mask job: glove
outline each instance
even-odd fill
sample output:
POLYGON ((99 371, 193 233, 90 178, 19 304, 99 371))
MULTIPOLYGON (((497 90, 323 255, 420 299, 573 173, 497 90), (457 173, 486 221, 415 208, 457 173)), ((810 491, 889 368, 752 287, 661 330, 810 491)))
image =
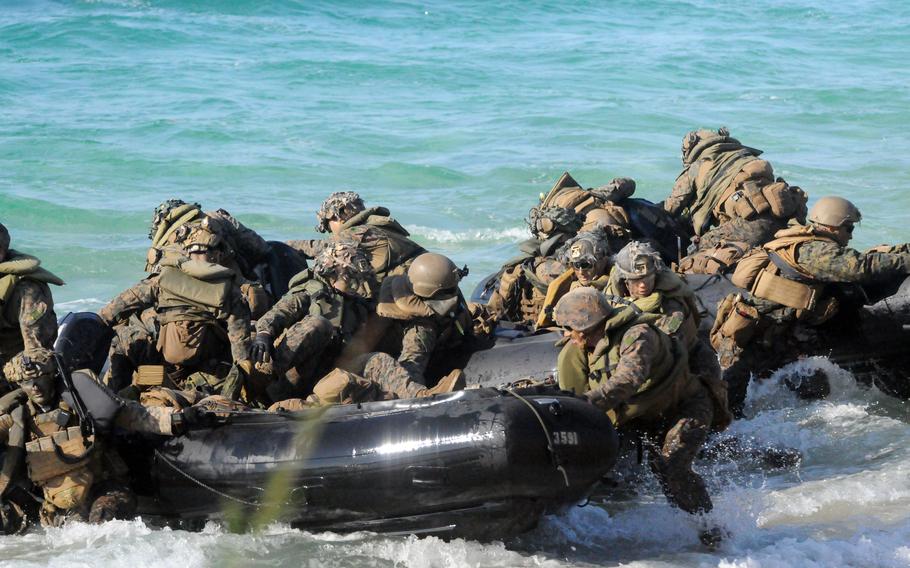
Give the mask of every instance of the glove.
POLYGON ((257 363, 266 363, 271 361, 271 353, 273 341, 270 334, 258 333, 252 343, 250 354, 253 361, 257 363))
POLYGON ((193 428, 206 427, 210 426, 214 421, 214 416, 207 410, 194 406, 190 406, 172 415, 172 431, 175 436, 182 435, 193 428))

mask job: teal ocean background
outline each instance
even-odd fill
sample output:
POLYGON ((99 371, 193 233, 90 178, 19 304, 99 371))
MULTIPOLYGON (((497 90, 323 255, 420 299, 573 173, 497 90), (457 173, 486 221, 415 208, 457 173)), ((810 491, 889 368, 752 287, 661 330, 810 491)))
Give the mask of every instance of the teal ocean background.
POLYGON ((680 140, 690 128, 726 126, 745 143, 763 149, 779 174, 816 197, 832 193, 855 199, 866 215, 855 240, 860 246, 909 240, 910 213, 910 3, 902 2, 639 2, 264 2, 246 1, 0 2, 0 220, 11 228, 15 247, 38 255, 69 284, 55 292, 62 310, 94 308, 141 277, 151 211, 163 199, 178 197, 210 209, 225 208, 271 240, 312 236, 317 206, 330 191, 356 189, 369 204, 384 205, 424 244, 472 267, 469 285, 497 267, 525 234, 523 216, 564 169, 592 187, 620 175, 636 178, 639 196, 663 200, 680 169, 680 140))
MULTIPOLYGON (((0 220, 11 229, 14 248, 34 254, 69 283, 54 290, 58 315, 74 310, 94 310, 142 276, 153 207, 175 196, 211 209, 225 208, 270 240, 313 237, 316 207, 333 190, 357 190, 370 205, 384 205, 425 245, 471 267, 466 288, 499 266, 527 234, 523 217, 565 169, 589 188, 623 175, 638 180, 637 196, 662 201, 680 170, 680 142, 689 129, 725 126, 744 143, 764 150, 778 174, 816 198, 834 193, 854 200, 865 214, 854 240, 858 247, 910 241, 910 1, 639 0, 551 2, 203 0, 89 1, 0 0, 0 220)), ((667 505, 656 482, 646 475, 637 493, 546 518, 536 531, 505 543, 359 534, 309 534, 277 524, 258 534, 232 534, 214 522, 201 532, 154 530, 140 520, 35 531, 25 536, 0 536, 0 566, 384 566, 625 566, 820 567, 905 567, 910 565, 910 411, 905 403, 857 385, 849 373, 839 372, 831 398, 801 402, 772 379, 750 393, 745 419, 735 422, 731 433, 749 442, 796 447, 805 458, 799 471, 770 471, 749 463, 698 463, 717 504, 711 518, 731 533, 721 550, 709 554, 697 543, 697 521, 667 505)), ((832 368, 826 359, 798 362, 800 366, 832 368)))

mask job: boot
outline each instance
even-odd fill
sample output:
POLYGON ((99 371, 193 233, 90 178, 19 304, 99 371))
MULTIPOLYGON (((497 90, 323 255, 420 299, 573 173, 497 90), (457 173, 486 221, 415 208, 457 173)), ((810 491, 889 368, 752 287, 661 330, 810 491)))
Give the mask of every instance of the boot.
POLYGON ((465 377, 464 372, 460 369, 455 369, 446 376, 439 380, 437 384, 432 388, 426 388, 422 389, 415 394, 415 398, 428 397, 438 394, 450 393, 459 390, 465 389, 465 377))

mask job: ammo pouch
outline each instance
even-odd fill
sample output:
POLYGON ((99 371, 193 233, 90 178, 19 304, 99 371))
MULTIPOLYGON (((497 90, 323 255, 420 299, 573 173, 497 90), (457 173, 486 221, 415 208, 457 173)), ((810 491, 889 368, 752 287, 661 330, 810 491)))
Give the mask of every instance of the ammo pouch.
POLYGON ((815 308, 819 287, 809 285, 782 277, 776 274, 776 267, 770 266, 759 272, 751 290, 753 295, 759 298, 771 301, 794 309, 811 311, 815 308))
POLYGON ((259 282, 246 282, 240 285, 240 291, 250 310, 252 320, 257 320, 267 313, 271 306, 271 299, 268 293, 259 282))
POLYGON ((760 314, 755 307, 747 303, 738 295, 728 295, 720 304, 714 324, 710 333, 710 341, 715 350, 719 349, 725 338, 730 340, 740 347, 745 347, 755 334, 760 320, 760 314))
POLYGON ((704 274, 708 275, 721 274, 729 272, 750 247, 746 242, 723 241, 708 249, 700 250, 682 259, 679 266, 679 272, 693 274, 704 274))
POLYGON ((71 509, 83 503, 94 480, 94 476, 89 468, 90 456, 89 450, 94 442, 94 436, 85 438, 77 425, 27 443, 25 447, 29 478, 37 485, 43 488, 45 499, 59 509, 71 509))

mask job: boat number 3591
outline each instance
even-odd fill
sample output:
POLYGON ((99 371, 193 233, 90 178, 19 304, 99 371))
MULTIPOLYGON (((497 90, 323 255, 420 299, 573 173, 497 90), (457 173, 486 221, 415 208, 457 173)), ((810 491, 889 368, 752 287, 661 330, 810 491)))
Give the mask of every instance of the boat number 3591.
POLYGON ((573 431, 554 431, 552 434, 554 445, 570 445, 575 446, 579 444, 579 440, 578 433, 573 431))

